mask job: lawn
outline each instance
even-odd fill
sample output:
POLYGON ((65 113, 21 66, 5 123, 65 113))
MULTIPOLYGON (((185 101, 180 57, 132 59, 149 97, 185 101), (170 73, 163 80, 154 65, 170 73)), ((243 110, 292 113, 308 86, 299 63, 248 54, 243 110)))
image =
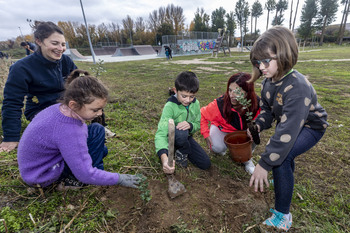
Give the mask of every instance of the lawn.
MULTIPOLYGON (((109 154, 105 161, 105 170, 122 173, 143 174, 148 177, 147 181, 151 200, 145 200, 141 195, 146 190, 137 190, 120 187, 89 187, 76 191, 59 192, 52 188, 42 190, 28 187, 21 179, 18 169, 15 152, 0 154, 0 232, 259 232, 259 223, 269 216, 268 209, 273 207, 273 186, 265 193, 255 193, 248 185, 250 177, 244 170, 243 166, 232 161, 228 155, 220 156, 210 153, 213 167, 210 171, 201 171, 192 166, 185 170, 177 169, 176 177, 187 187, 187 194, 172 200, 167 197, 167 179, 163 174, 154 146, 154 136, 163 106, 169 96, 168 88, 173 87, 176 75, 182 71, 190 70, 196 73, 200 81, 200 89, 196 96, 203 107, 225 92, 227 79, 234 73, 252 71, 248 53, 232 53, 231 58, 220 53, 218 58, 213 58, 209 55, 200 55, 175 57, 169 62, 164 59, 111 63, 105 63, 101 66, 107 71, 98 76, 110 91, 110 98, 105 110, 109 129, 116 133, 115 137, 107 139, 109 154)), ((317 92, 320 104, 328 111, 329 128, 320 142, 309 151, 296 159, 295 186, 291 210, 293 217, 293 225, 290 232, 350 232, 350 226, 350 143, 350 46, 326 46, 315 48, 306 48, 300 52, 299 61, 295 69, 307 76, 317 92)), ((259 159, 259 154, 263 152, 265 144, 273 132, 273 129, 262 133, 262 144, 257 147, 253 155, 256 163, 259 159)), ((1 60, 0 83, 3 88, 9 64, 1 60)), ((90 63, 76 62, 79 68, 94 72, 91 68, 97 66, 90 63)), ((194 137, 205 147, 204 140, 198 132, 194 137)), ((260 93, 260 80, 256 85, 256 92, 260 93)), ((23 119, 23 130, 29 122, 23 119)))

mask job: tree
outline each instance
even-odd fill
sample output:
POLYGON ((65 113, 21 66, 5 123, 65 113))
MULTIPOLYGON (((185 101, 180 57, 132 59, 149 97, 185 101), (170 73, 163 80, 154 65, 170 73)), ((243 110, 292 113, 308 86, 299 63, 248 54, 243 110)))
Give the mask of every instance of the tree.
POLYGON ((123 26, 123 35, 128 44, 133 44, 133 34, 134 22, 128 14, 126 18, 122 20, 123 26))
MULTIPOLYGON (((257 23, 257 18, 258 18, 263 14, 263 10, 262 5, 259 1, 260 0, 257 0, 253 3, 252 8, 251 14, 252 18, 255 18, 255 25, 254 32, 256 36, 257 33, 256 29, 257 23)), ((252 29, 251 32, 253 32, 252 29)))
POLYGON ((326 26, 330 25, 335 19, 336 17, 336 13, 338 8, 338 4, 337 1, 331 0, 321 0, 320 3, 319 18, 319 22, 322 28, 321 36, 319 45, 322 46, 323 44, 325 30, 326 26))
POLYGON ((235 7, 235 15, 237 19, 237 23, 238 23, 240 30, 241 38, 242 52, 243 50, 243 38, 244 38, 243 34, 246 30, 246 25, 248 16, 250 16, 246 13, 249 13, 249 8, 248 3, 244 0, 238 0, 235 7), (248 12, 247 10, 248 8, 248 12))
POLYGON ((272 23, 272 25, 282 25, 283 21, 284 21, 283 14, 288 8, 288 1, 286 0, 279 0, 276 5, 276 13, 272 23))
POLYGON ((184 24, 185 18, 183 14, 183 9, 179 6, 175 6, 172 4, 170 5, 168 5, 166 9, 167 17, 172 24, 173 24, 174 34, 176 35, 181 31, 184 29, 184 24))
POLYGON ((233 12, 231 12, 226 14, 226 26, 228 31, 229 41, 229 46, 233 45, 232 44, 232 38, 234 35, 234 34, 236 27, 235 21, 235 17, 233 12))
POLYGON ((224 19, 226 12, 226 10, 222 7, 218 8, 220 9, 214 9, 216 10, 212 12, 211 20, 212 22, 212 28, 211 28, 213 32, 217 32, 219 28, 224 28, 225 24, 225 19, 224 19))
POLYGON ((314 22, 316 18, 318 10, 317 3, 316 5, 316 0, 306 0, 304 5, 302 9, 301 22, 301 24, 298 30, 298 32, 303 39, 305 40, 311 36, 315 28, 315 24, 314 22))
POLYGON ((193 31, 201 31, 205 32, 209 31, 209 24, 210 16, 204 12, 204 10, 202 7, 201 9, 197 8, 197 10, 195 14, 194 20, 194 24, 193 31))
POLYGON ((268 30, 269 20, 269 18, 270 12, 274 11, 276 7, 276 3, 275 0, 268 0, 265 4, 265 8, 268 12, 267 13, 267 21, 266 30, 268 30))
POLYGON ((343 14, 341 24, 339 30, 338 39, 337 37, 337 42, 340 46, 342 43, 342 41, 344 36, 345 28, 347 21, 347 17, 350 11, 350 0, 342 0, 342 2, 341 2, 344 6, 343 14))

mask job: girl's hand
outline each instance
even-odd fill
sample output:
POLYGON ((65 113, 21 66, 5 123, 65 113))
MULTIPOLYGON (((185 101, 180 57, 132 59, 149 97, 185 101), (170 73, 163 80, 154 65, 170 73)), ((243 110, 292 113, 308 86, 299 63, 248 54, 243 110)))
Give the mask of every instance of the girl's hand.
POLYGON ((260 187, 260 192, 264 192, 264 183, 265 183, 267 188, 269 187, 269 183, 267 178, 268 174, 268 171, 267 171, 258 164, 257 164, 253 173, 251 177, 249 185, 250 187, 253 185, 254 185, 254 189, 256 193, 260 187))
POLYGON ((212 141, 210 136, 209 136, 206 138, 205 139, 209 149, 212 151, 212 141))
POLYGON ((178 123, 176 127, 176 129, 181 130, 186 130, 190 129, 190 125, 187 121, 183 121, 183 122, 178 123))

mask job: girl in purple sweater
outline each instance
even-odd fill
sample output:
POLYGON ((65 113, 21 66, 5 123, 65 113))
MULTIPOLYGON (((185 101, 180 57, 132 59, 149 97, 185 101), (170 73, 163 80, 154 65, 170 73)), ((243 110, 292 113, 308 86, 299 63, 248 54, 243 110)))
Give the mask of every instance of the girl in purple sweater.
POLYGON ((25 130, 19 143, 18 152, 18 161, 20 173, 23 179, 28 185, 45 187, 56 182, 68 186, 83 186, 84 184, 99 185, 119 185, 128 187, 137 188, 139 181, 139 177, 132 175, 115 173, 104 171, 103 162, 103 158, 107 155, 108 151, 105 145, 105 131, 103 126, 97 123, 86 125, 84 121, 89 121, 102 114, 102 109, 106 106, 108 95, 108 91, 95 77, 89 76, 89 73, 81 70, 76 70, 71 73, 66 82, 66 90, 60 103, 49 107, 37 114, 25 130))

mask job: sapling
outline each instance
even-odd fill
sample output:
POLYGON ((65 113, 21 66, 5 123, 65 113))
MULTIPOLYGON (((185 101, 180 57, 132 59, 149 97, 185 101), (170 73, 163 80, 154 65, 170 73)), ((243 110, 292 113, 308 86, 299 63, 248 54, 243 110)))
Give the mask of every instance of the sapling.
POLYGON ((236 100, 242 105, 244 110, 247 110, 245 114, 246 118, 247 125, 251 134, 253 138, 253 140, 256 145, 260 144, 260 139, 257 125, 256 125, 254 120, 253 119, 253 112, 249 111, 249 107, 251 106, 251 100, 246 98, 245 94, 240 87, 237 87, 234 91, 234 92, 236 96, 236 100))
POLYGON ((148 203, 152 198, 150 194, 150 190, 148 188, 148 184, 147 177, 142 175, 143 174, 138 174, 136 175, 140 178, 140 182, 138 188, 140 190, 140 194, 141 198, 144 202, 148 203))

